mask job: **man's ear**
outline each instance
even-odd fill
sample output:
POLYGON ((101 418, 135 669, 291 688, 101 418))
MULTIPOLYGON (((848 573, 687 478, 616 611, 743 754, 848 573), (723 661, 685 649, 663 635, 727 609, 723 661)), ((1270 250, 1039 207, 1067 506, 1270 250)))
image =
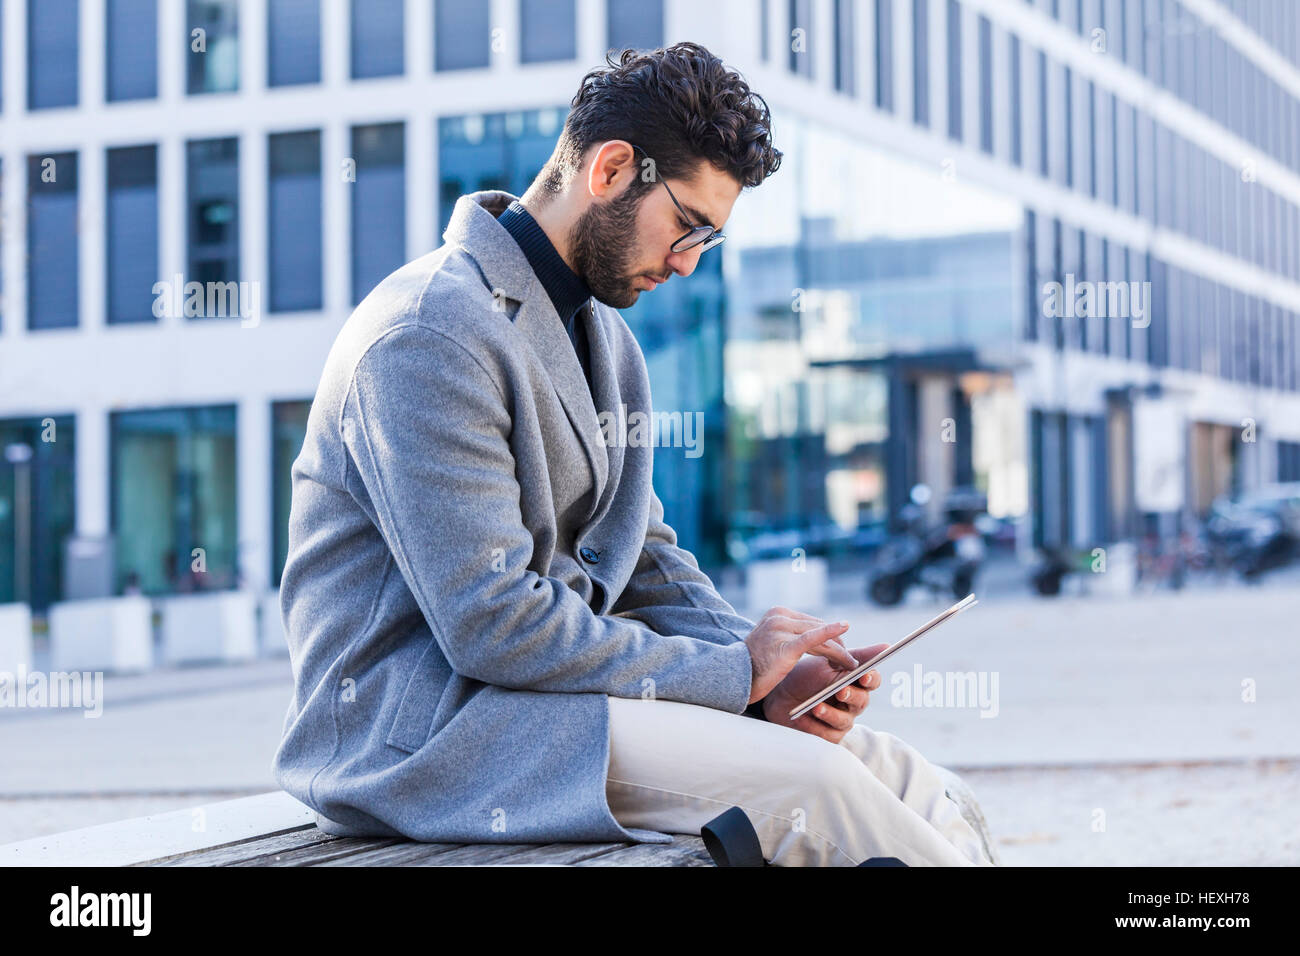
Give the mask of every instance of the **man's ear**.
POLYGON ((635 173, 635 151, 626 140, 612 140, 599 144, 596 148, 588 168, 587 185, 589 195, 595 198, 605 198, 618 188, 625 185, 635 173))

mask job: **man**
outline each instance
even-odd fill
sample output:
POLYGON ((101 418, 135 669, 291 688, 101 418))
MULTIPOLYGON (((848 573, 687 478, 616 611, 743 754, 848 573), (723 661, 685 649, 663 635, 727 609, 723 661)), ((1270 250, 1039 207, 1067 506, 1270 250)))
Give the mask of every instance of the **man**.
POLYGON ((274 768, 281 786, 318 811, 320 828, 341 835, 398 835, 438 842, 667 841, 737 804, 754 820, 766 858, 779 865, 856 865, 871 856, 896 856, 910 864, 984 863, 977 839, 924 759, 897 739, 854 724, 880 678, 875 671, 812 715, 789 722, 789 708, 883 645, 847 651, 840 640, 847 626, 774 607, 756 624, 736 614, 677 541, 651 485, 652 451, 644 442, 603 441, 600 412, 651 410, 645 359, 618 311, 673 275, 688 277, 720 233, 743 186, 756 186, 779 167, 766 104, 706 49, 686 43, 644 54, 630 52, 585 76, 551 159, 521 199, 493 190, 460 198, 440 248, 387 277, 350 316, 329 355, 293 474, 289 553, 281 590, 296 686, 274 768))

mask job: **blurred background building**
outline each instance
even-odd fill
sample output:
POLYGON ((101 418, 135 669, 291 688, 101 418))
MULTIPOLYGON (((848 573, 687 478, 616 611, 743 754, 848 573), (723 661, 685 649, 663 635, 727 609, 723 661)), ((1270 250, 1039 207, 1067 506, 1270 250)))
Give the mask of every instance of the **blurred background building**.
POLYGON ((549 155, 580 77, 610 50, 697 40, 740 70, 772 107, 782 169, 738 202, 722 243, 689 280, 672 282, 624 313, 646 352, 657 409, 704 413, 704 455, 658 448, 655 484, 682 542, 710 566, 761 554, 764 540, 851 555, 876 543, 915 485, 980 488, 992 515, 1012 523, 1020 547, 1105 544, 1198 520, 1217 496, 1300 475, 1300 3, 1272 0, 363 0, 0 0, 0 601, 33 604, 106 593, 276 587, 285 556, 290 472, 327 350, 354 305, 389 271, 437 246, 457 196, 486 187, 521 193, 549 155), (183 285, 233 282, 240 308, 186 308, 183 285), (1094 291, 1090 315, 1053 307, 1052 284, 1094 291))

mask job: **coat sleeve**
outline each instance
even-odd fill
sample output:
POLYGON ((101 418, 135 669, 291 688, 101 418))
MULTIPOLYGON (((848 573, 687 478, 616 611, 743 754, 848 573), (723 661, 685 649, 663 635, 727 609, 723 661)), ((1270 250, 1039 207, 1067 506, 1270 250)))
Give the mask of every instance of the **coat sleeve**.
POLYGON ((535 544, 521 513, 521 489, 509 440, 513 424, 503 392, 471 351, 439 330, 408 324, 390 331, 370 346, 356 364, 339 428, 347 449, 348 484, 371 515, 451 667, 466 677, 509 688, 557 692, 599 692, 622 697, 641 697, 649 687, 657 697, 742 713, 749 698, 753 664, 744 643, 722 646, 679 634, 663 634, 618 617, 597 614, 563 581, 527 569, 535 544))
POLYGON ((692 553, 678 546, 675 530, 665 522, 662 503, 653 490, 644 544, 633 574, 610 610, 611 614, 638 620, 660 634, 682 634, 723 646, 743 640, 756 625, 741 615, 718 593, 692 553))

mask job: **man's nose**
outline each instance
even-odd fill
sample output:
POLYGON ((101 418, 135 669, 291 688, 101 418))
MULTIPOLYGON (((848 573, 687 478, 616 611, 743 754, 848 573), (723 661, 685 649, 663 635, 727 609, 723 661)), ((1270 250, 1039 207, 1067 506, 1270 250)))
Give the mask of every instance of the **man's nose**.
POLYGON ((670 269, 675 273, 684 277, 689 277, 697 266, 701 252, 698 247, 678 253, 672 253, 666 261, 670 269))

